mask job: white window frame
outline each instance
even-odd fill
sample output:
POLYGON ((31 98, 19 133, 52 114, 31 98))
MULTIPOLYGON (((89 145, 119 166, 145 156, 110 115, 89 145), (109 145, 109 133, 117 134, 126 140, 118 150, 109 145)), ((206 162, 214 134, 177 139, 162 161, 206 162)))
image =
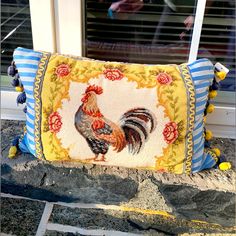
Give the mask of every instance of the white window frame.
MULTIPOLYGON (((83 48, 82 42, 83 30, 83 20, 82 16, 83 12, 82 0, 39 0, 30 0, 31 21, 32 27, 33 41, 34 49, 37 50, 82 56, 83 48)), ((207 116, 207 127, 213 131, 215 137, 233 138, 236 139, 235 124, 235 108, 234 104, 225 103, 223 104, 216 104, 214 113, 207 116)), ((17 107, 16 102, 17 92, 9 91, 1 91, 1 119, 25 120, 25 115, 22 111, 22 105, 17 107)), ((189 62, 196 60, 198 52, 202 26, 203 22, 206 2, 206 0, 198 0, 191 44, 189 56, 189 62)))

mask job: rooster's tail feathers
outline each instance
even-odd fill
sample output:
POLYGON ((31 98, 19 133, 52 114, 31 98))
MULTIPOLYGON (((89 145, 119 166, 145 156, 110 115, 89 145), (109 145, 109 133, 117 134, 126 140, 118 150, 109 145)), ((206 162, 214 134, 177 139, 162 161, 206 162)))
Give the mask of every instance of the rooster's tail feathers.
POLYGON ((137 154, 141 151, 144 146, 145 142, 148 140, 150 133, 154 131, 156 127, 156 119, 154 114, 150 111, 144 108, 138 108, 130 110, 123 115, 120 120, 121 122, 121 126, 125 134, 125 137, 128 145, 129 151, 133 154, 137 154))

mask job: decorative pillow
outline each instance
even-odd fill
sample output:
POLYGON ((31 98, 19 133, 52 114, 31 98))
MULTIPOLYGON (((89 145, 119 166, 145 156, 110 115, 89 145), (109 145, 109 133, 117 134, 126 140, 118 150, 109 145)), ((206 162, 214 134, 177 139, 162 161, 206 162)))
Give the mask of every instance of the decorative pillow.
POLYGON ((207 99, 215 97, 219 78, 223 79, 226 73, 222 71, 215 72, 214 79, 214 67, 208 59, 200 59, 190 64, 174 65, 148 65, 98 61, 85 58, 76 58, 25 49, 17 48, 14 53, 14 62, 9 69, 9 74, 17 77, 12 81, 18 91, 24 90, 18 97, 18 103, 26 102, 26 127, 25 134, 21 137, 17 137, 13 142, 13 146, 10 150, 9 157, 13 157, 18 150, 30 153, 37 157, 52 161, 64 161, 90 163, 105 165, 130 167, 155 170, 180 174, 187 173, 193 173, 216 166, 219 149, 210 149, 209 140, 212 136, 210 131, 206 131, 204 127, 204 116, 213 110, 213 106, 207 99), (210 87, 210 96, 208 92, 210 87))

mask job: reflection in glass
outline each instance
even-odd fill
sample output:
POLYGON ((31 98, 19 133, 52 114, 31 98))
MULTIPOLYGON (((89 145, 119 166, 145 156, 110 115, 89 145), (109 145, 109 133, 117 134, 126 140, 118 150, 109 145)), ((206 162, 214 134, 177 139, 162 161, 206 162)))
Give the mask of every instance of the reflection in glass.
POLYGON ((235 91, 235 79, 236 75, 235 68, 235 20, 235 1, 229 0, 207 0, 207 4, 206 8, 201 37, 200 46, 198 54, 198 58, 206 57, 212 60, 214 63, 218 61, 227 67, 230 71, 227 77, 221 84, 220 90, 227 91, 235 91))
POLYGON ((85 36, 84 43, 85 55, 92 58, 116 61, 121 61, 143 63, 182 63, 188 60, 189 51, 195 10, 195 0, 105 0, 85 0, 85 36))
MULTIPOLYGON (((5 75, 7 71, 7 68, 11 62, 13 52, 16 47, 20 46, 28 48, 32 48, 33 46, 32 40, 31 23, 30 19, 29 0, 2 0, 1 3, 1 74, 5 75)), ((3 75, 2 81, 5 77, 3 75)), ((1 84, 4 85, 4 83, 1 84)))

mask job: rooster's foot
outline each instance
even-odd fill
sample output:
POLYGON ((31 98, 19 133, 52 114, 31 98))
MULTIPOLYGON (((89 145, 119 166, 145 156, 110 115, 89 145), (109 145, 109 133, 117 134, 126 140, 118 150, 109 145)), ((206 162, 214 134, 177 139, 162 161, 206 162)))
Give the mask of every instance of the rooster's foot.
POLYGON ((96 157, 90 158, 85 159, 88 161, 97 161, 98 155, 94 156, 96 157))
POLYGON ((102 155, 102 158, 99 160, 105 162, 106 161, 105 156, 106 155, 102 155))
POLYGON ((94 161, 106 162, 105 155, 101 155, 103 156, 99 159, 95 158, 94 161))

